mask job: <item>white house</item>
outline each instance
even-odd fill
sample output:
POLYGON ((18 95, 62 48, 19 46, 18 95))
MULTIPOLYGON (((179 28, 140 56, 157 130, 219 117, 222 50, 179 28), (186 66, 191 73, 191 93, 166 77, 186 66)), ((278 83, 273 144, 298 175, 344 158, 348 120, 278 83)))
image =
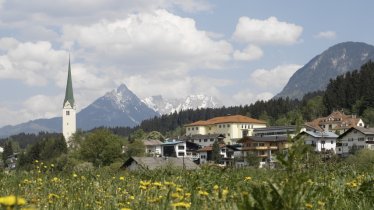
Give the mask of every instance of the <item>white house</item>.
POLYGON ((352 127, 364 127, 365 125, 362 119, 358 117, 355 115, 346 115, 342 112, 338 111, 334 111, 328 116, 315 119, 313 121, 305 123, 307 130, 324 131, 330 131, 341 134, 343 133, 352 127))
POLYGON ((208 134, 204 135, 200 134, 195 134, 197 135, 189 135, 181 136, 178 140, 191 142, 199 145, 202 147, 209 146, 213 144, 213 143, 217 141, 220 143, 222 143, 225 136, 222 134, 208 134))
POLYGON ((319 131, 303 131, 297 136, 300 137, 304 137, 305 144, 310 145, 315 149, 313 150, 317 152, 328 151, 332 151, 336 154, 336 143, 338 136, 338 135, 332 132, 326 131, 321 132, 319 131))
POLYGON ((246 136, 252 136, 254 128, 262 128, 266 127, 266 122, 248 117, 240 115, 229 115, 227 116, 217 117, 204 121, 199 121, 189 124, 185 125, 186 135, 195 135, 199 134, 203 135, 214 134, 221 134, 225 136, 224 141, 227 144, 231 144, 236 143, 236 141, 246 136))
POLYGON ((337 154, 341 156, 346 156, 351 152, 354 150, 366 148, 369 149, 374 150, 374 128, 373 128, 352 127, 341 135, 340 135, 338 139, 337 154))
POLYGON ((161 144, 164 143, 159 140, 155 140, 149 139, 147 140, 143 140, 143 143, 145 147, 145 154, 152 156, 156 156, 158 157, 162 155, 162 148, 161 144))
POLYGON ((174 139, 170 140, 168 140, 162 143, 161 146, 161 152, 162 156, 167 157, 187 158, 191 159, 192 160, 196 160, 200 157, 199 156, 197 152, 199 145, 196 144, 191 142, 182 141, 178 141, 174 139))
MULTIPOLYGON (((207 146, 198 150, 198 151, 200 158, 200 164, 204 164, 212 160, 212 158, 213 146, 207 146)), ((227 165, 228 161, 226 160, 234 158, 233 157, 233 151, 229 150, 231 149, 225 146, 227 145, 223 144, 220 144, 219 147, 220 147, 221 165, 227 165)))

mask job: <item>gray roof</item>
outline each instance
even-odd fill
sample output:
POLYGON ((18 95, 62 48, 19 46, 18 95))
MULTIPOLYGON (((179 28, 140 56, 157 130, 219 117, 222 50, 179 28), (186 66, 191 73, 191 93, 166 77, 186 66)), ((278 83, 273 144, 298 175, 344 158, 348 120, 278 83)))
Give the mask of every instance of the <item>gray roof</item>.
POLYGON ((252 141, 259 142, 272 142, 287 141, 288 139, 288 137, 286 136, 247 136, 246 138, 252 141))
POLYGON ((299 134, 301 135, 306 134, 312 136, 316 138, 338 138, 338 135, 336 133, 328 131, 321 132, 319 131, 304 131, 299 134))
POLYGON ((143 144, 146 146, 153 146, 160 145, 164 142, 159 141, 161 140, 146 139, 148 140, 143 140, 143 144))
POLYGON ((144 169, 152 170, 157 169, 174 167, 172 168, 184 168, 188 170, 200 169, 200 167, 191 160, 187 158, 165 157, 131 157, 123 164, 122 168, 126 168, 132 164, 134 162, 139 165, 144 169))
POLYGON ((254 130, 255 132, 262 131, 279 130, 288 130, 292 131, 296 130, 296 126, 294 125, 289 125, 287 126, 273 126, 262 128, 254 128, 254 130))
POLYGON ((204 135, 200 134, 197 134, 193 135, 187 135, 179 137, 179 140, 183 140, 184 141, 188 140, 203 139, 212 139, 212 138, 214 139, 220 137, 224 138, 225 136, 222 134, 208 134, 204 135))
POLYGON ((338 137, 341 138, 345 136, 345 135, 349 133, 353 130, 357 130, 362 133, 366 135, 374 135, 374 128, 368 128, 360 127, 356 126, 358 127, 353 127, 349 129, 338 137))

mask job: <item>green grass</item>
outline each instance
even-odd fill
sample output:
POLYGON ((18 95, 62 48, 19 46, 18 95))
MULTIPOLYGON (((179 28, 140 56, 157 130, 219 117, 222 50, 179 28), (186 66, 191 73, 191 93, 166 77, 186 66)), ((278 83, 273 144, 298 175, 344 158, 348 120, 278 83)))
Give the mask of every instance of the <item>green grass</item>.
MULTIPOLYGON (((0 196, 17 195, 27 200, 25 206, 37 209, 172 209, 310 209, 374 209, 374 175, 369 171, 360 171, 343 163, 320 165, 308 168, 298 168, 290 172, 283 168, 271 170, 257 169, 225 169, 206 167, 197 171, 167 170, 132 172, 122 171, 113 172, 105 168, 83 172, 59 173, 53 171, 53 167, 36 162, 34 171, 13 171, 9 173, 0 172, 0 196)), ((4 209, 12 209, 3 205, 4 209)))

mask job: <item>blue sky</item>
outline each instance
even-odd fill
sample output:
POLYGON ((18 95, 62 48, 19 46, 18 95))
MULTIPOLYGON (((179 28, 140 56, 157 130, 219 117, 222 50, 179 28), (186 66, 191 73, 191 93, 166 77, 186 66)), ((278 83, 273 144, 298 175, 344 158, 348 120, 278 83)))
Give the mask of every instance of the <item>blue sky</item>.
POLYGON ((374 44, 372 21, 374 18, 372 1, 328 1, 266 0, 258 1, 238 0, 234 1, 220 0, 156 0, 152 1, 140 0, 133 1, 111 0, 83 0, 79 1, 67 0, 0 0, 0 115, 0 126, 19 123, 38 118, 47 118, 61 115, 67 72, 68 57, 70 51, 75 95, 79 110, 90 104, 97 98, 124 83, 141 98, 160 94, 166 97, 182 97, 192 94, 205 94, 217 97, 226 105, 248 104, 260 99, 266 100, 280 92, 292 74, 314 57, 333 45, 345 41, 356 41, 374 44))

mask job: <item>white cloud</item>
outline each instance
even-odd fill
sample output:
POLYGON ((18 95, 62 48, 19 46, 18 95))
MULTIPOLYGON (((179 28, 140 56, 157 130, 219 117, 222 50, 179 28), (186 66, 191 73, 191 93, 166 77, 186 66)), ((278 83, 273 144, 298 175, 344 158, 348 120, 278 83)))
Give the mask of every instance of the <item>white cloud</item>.
POLYGON ((323 39, 335 39, 336 37, 336 32, 334 31, 322 31, 324 32, 320 32, 316 35, 315 36, 316 38, 323 39))
POLYGON ((53 96, 49 96, 38 94, 27 99, 23 104, 23 110, 27 110, 29 119, 46 118, 50 118, 58 116, 62 115, 60 114, 62 107, 63 94, 53 96))
POLYGON ((251 83, 255 83, 258 87, 265 91, 268 91, 273 93, 278 92, 285 86, 289 79, 301 66, 296 64, 289 64, 285 65, 282 65, 274 67, 276 68, 270 69, 258 69, 253 72, 250 76, 250 81, 251 83))
POLYGON ((247 43, 264 44, 292 44, 296 43, 299 39, 303 30, 302 27, 292 23, 283 22, 279 21, 276 17, 270 17, 265 20, 252 19, 244 16, 245 17, 240 17, 233 35, 234 39, 238 40, 238 41, 247 43))
POLYGON ((114 21, 103 21, 89 26, 75 25, 65 26, 63 30, 63 39, 66 46, 70 46, 73 42, 73 47, 82 49, 85 57, 89 63, 100 62, 100 63, 115 64, 122 67, 126 66, 131 71, 152 71, 160 67, 175 68, 191 68, 197 66, 201 68, 219 68, 229 60, 232 49, 231 45, 227 41, 221 40, 215 41, 209 37, 207 32, 198 30, 193 19, 180 17, 172 14, 164 10, 158 10, 152 13, 142 13, 130 15, 125 19, 114 21))
POLYGON ((5 43, 2 49, 5 53, 0 56, 0 78, 7 79, 18 79, 29 85, 36 86, 42 86, 47 85, 49 79, 54 77, 58 72, 62 70, 62 61, 65 61, 64 65, 66 66, 66 62, 67 52, 59 50, 52 49, 51 43, 42 41, 40 42, 28 42, 22 43, 10 38, 0 39, 0 43, 5 43))
POLYGON ((263 55, 263 51, 258 47, 254 45, 248 45, 246 48, 241 51, 237 50, 236 49, 233 55, 234 60, 249 61, 260 59, 263 55))
POLYGON ((247 89, 240 91, 232 96, 235 105, 242 104, 240 105, 250 104, 255 102, 259 100, 264 100, 266 101, 271 99, 271 98, 275 95, 269 92, 261 92, 257 93, 252 90, 248 89, 247 89))

